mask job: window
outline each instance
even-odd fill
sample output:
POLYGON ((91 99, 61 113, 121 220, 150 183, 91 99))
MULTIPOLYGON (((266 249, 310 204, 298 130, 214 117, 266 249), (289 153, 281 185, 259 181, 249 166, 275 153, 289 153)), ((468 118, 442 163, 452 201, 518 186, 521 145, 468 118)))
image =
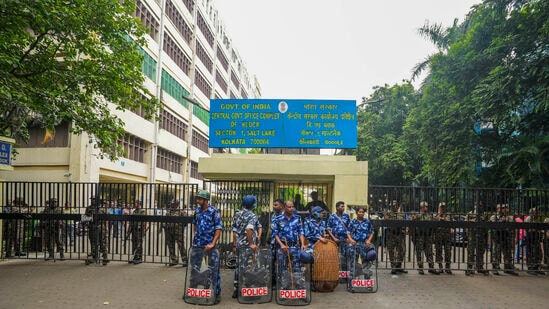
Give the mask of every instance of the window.
POLYGON ((186 55, 179 47, 176 43, 166 31, 164 38, 164 44, 163 49, 177 65, 179 67, 188 75, 190 71, 191 63, 190 59, 186 55))
POLYGON ((192 31, 189 25, 185 21, 183 17, 179 12, 176 7, 171 0, 169 0, 166 5, 166 13, 169 19, 171 20, 175 27, 187 43, 190 44, 192 37, 192 31))
POLYGON ((126 133, 122 140, 118 140, 118 144, 123 148, 124 152, 121 156, 128 159, 143 163, 144 159, 145 148, 146 146, 145 141, 138 137, 128 133, 126 133))
POLYGON ((231 71, 231 80, 236 87, 238 89, 240 86, 240 84, 238 79, 234 72, 235 71, 231 71))
POLYGON ((219 61, 225 70, 228 71, 228 61, 227 59, 221 50, 220 46, 219 48, 218 46, 217 53, 217 57, 219 61))
POLYGON ((212 87, 207 81, 204 77, 200 71, 196 70, 195 79, 195 84, 207 97, 211 97, 212 87))
POLYGON ((206 40, 213 49, 214 37, 211 31, 210 31, 206 22, 200 13, 198 13, 198 18, 197 23, 198 27, 201 31, 206 39, 206 40))
POLYGON ((198 172, 198 162, 192 161, 191 162, 191 170, 190 175, 191 177, 197 179, 202 180, 205 178, 200 174, 198 172))
POLYGON ((157 153, 157 162, 156 167, 172 172, 176 173, 181 174, 181 170, 182 162, 181 156, 169 151, 159 147, 157 153))
POLYGON ((197 42, 196 50, 196 54, 197 56, 202 62, 209 71, 211 74, 213 71, 213 62, 209 56, 208 55, 206 51, 200 43, 201 42, 197 42))
POLYGON ((165 130, 169 132, 183 140, 185 140, 187 132, 187 124, 169 112, 164 108, 161 113, 161 118, 160 127, 165 130))
POLYGON ((223 78, 220 71, 219 73, 218 69, 216 72, 216 81, 217 83, 221 88, 224 92, 226 92, 228 91, 228 87, 227 83, 223 78))
POLYGON ((141 1, 136 1, 136 10, 134 16, 141 19, 143 25, 149 29, 149 34, 153 39, 154 41, 158 42, 159 28, 159 24, 156 20, 153 15, 146 7, 141 1))
POLYGON ((209 145, 208 146, 209 141, 208 138, 199 133, 198 131, 194 130, 193 129, 192 141, 192 145, 197 148, 206 153, 208 153, 209 145))
POLYGON ((28 128, 29 134, 29 139, 27 144, 22 139, 18 138, 16 139, 16 143, 20 145, 16 148, 42 148, 63 147, 67 147, 69 138, 69 122, 63 122, 55 127, 55 134, 53 139, 44 144, 42 144, 45 134, 45 128, 41 127, 37 125, 32 125, 28 128))

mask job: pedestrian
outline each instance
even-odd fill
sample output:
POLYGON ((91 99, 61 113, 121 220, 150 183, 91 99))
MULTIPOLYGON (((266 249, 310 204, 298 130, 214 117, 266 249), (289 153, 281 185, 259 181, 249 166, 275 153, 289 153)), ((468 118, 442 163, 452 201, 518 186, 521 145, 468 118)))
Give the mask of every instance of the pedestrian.
MULTIPOLYGON (((413 235, 414 246, 418 267, 418 272, 420 275, 424 275, 423 264, 423 255, 425 255, 429 268, 428 272, 432 274, 439 275, 440 273, 434 268, 433 253, 433 227, 415 227, 413 235)), ((420 201, 420 209, 419 214, 412 215, 412 220, 417 221, 432 221, 433 219, 432 215, 428 211, 428 203, 425 201, 420 201)))
POLYGON ((338 201, 336 204, 336 212, 332 214, 328 217, 327 230, 329 234, 332 239, 338 246, 338 251, 340 267, 340 271, 345 273, 349 270, 348 267, 347 262, 349 243, 351 243, 352 239, 348 229, 351 221, 349 214, 345 213, 345 201, 338 201))
MULTIPOLYGON (((62 222, 61 220, 51 218, 53 219, 47 219, 42 221, 42 227, 44 232, 44 236, 47 250, 48 251, 44 258, 46 261, 51 260, 55 260, 54 251, 54 246, 55 244, 60 255, 59 261, 65 261, 63 242, 61 238, 62 222)), ((43 211, 43 214, 53 215, 57 215, 61 214, 63 210, 58 208, 58 202, 56 198, 51 198, 46 201, 46 206, 43 211)))
MULTIPOLYGON (((533 275, 543 275, 546 273, 541 270, 542 253, 541 251, 542 235, 542 231, 532 228, 526 230, 526 232, 527 266, 528 270, 527 273, 533 275)), ((526 216, 525 223, 530 223, 539 222, 538 213, 536 208, 531 208, 529 211, 529 216, 526 216)))
POLYGON ((107 241, 108 229, 107 222, 96 217, 96 215, 102 215, 107 214, 107 210, 102 205, 102 200, 97 196, 91 197, 91 204, 85 208, 85 215, 92 218, 92 220, 88 222, 88 236, 90 243, 91 252, 89 253, 85 263, 87 265, 99 262, 99 254, 102 254, 102 265, 106 265, 109 263, 107 241))
MULTIPOLYGON (((185 245, 185 227, 183 223, 175 222, 165 222, 164 225, 166 244, 168 248, 170 261, 169 266, 174 266, 178 264, 180 256, 183 266, 183 267, 187 267, 188 262, 187 251, 185 245), (177 244, 179 252, 179 257, 176 255, 175 246, 177 244)), ((183 210, 179 208, 179 202, 173 201, 167 211, 167 216, 178 217, 183 217, 184 215, 183 210)))
MULTIPOLYGON (((67 246, 72 245, 70 246, 74 245, 75 240, 74 229, 74 220, 69 219, 65 221, 64 228, 64 235, 63 240, 65 241, 65 245, 67 246)), ((70 202, 65 202, 63 212, 63 214, 73 214, 74 212, 70 202)))
POLYGON ((279 248, 277 251, 277 283, 283 288, 289 288, 287 282, 286 278, 283 274, 289 273, 289 278, 292 278, 294 272, 302 272, 302 264, 300 261, 300 250, 306 250, 307 248, 305 241, 304 230, 300 215, 295 214, 293 201, 287 200, 284 204, 284 211, 282 215, 276 217, 273 222, 272 228, 272 232, 279 248))
POLYGON ((259 238, 261 234, 262 227, 259 222, 258 217, 252 210, 257 206, 257 198, 252 195, 247 195, 242 200, 242 209, 236 213, 234 217, 232 230, 233 232, 233 251, 238 255, 238 263, 234 273, 234 288, 232 298, 236 298, 238 294, 239 283, 238 285, 239 272, 245 271, 249 264, 248 262, 249 256, 246 255, 247 248, 251 249, 253 254, 257 253, 259 249, 258 245, 259 238))
MULTIPOLYGON (((219 253, 216 245, 223 229, 221 216, 219 210, 210 204, 210 193, 205 190, 199 190, 196 196, 197 207, 194 214, 193 225, 193 237, 192 248, 203 248, 208 257, 208 266, 212 269, 216 271, 212 282, 215 292, 215 304, 221 302, 221 280, 219 270, 219 253)), ((200 269, 201 263, 203 256, 201 250, 193 250, 191 254, 190 260, 192 268, 200 269)))
MULTIPOLYGON (((398 226, 396 227, 386 227, 386 244, 391 266, 391 274, 408 273, 403 267, 404 256, 405 252, 405 244, 406 228, 398 226)), ((400 210, 399 203, 394 199, 391 204, 390 209, 385 212, 384 216, 384 220, 405 220, 405 216, 400 210)))
MULTIPOLYGON (((131 232, 131 238, 133 254, 133 259, 127 262, 131 264, 137 265, 143 262, 143 238, 145 237, 148 230, 148 225, 146 221, 131 220, 130 223, 130 229, 126 232, 128 237, 131 232)), ((142 208, 142 203, 139 199, 134 202, 134 211, 131 216, 144 216, 147 214, 146 210, 142 208)))
MULTIPOLYGON (((467 263, 467 268, 464 273, 468 276, 473 275, 475 270, 472 268, 476 266, 476 271, 481 274, 489 275, 488 270, 485 270, 483 264, 483 259, 487 245, 488 233, 486 228, 481 226, 477 226, 467 230, 467 236, 468 240, 467 245, 467 252, 468 256, 467 263)), ((487 215, 484 211, 484 208, 482 202, 474 203, 473 208, 467 215, 467 221, 477 223, 477 225, 487 221, 487 215)))
MULTIPOLYGON (((452 275, 451 266, 451 249, 452 251, 451 242, 452 236, 454 232, 452 228, 442 226, 435 229, 434 241, 435 243, 435 251, 436 263, 438 263, 439 269, 439 273, 446 272, 444 273, 452 275), (443 259, 444 261, 444 270, 443 267, 443 259)), ((446 203, 440 202, 438 206, 437 214, 435 218, 436 221, 444 222, 451 221, 451 219, 447 212, 446 203)))
POLYGON ((514 270, 513 255, 514 245, 516 237, 514 230, 504 225, 507 222, 514 222, 514 218, 509 215, 509 208, 507 204, 497 204, 496 209, 496 213, 490 217, 490 222, 495 222, 502 223, 501 228, 495 228, 491 230, 491 243, 492 253, 491 257, 492 265, 492 273, 499 276, 501 257, 503 254, 504 266, 504 273, 515 275, 519 275, 514 270))

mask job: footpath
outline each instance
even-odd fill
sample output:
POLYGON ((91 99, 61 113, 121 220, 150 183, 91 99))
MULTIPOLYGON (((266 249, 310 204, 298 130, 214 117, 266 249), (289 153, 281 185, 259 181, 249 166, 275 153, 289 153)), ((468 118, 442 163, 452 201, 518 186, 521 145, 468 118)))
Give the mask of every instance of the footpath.
MULTIPOLYGON (((0 261, 0 308, 134 308, 199 308, 185 303, 182 299, 186 268, 151 264, 132 265, 120 262, 112 262, 107 266, 84 265, 83 261, 70 261, 58 262, 20 259, 0 261)), ((521 272, 518 277, 504 275, 500 276, 489 276, 477 275, 470 277, 465 276, 463 271, 454 271, 454 275, 419 275, 414 270, 405 275, 391 275, 389 270, 379 270, 378 275, 379 288, 377 293, 366 294, 348 293, 340 283, 333 293, 312 293, 311 308, 423 308, 547 308, 549 304, 549 276, 532 276, 521 272)), ((274 300, 270 303, 255 305, 239 304, 237 300, 231 298, 233 272, 229 270, 222 270, 222 302, 214 307, 231 308, 281 308, 274 300)))

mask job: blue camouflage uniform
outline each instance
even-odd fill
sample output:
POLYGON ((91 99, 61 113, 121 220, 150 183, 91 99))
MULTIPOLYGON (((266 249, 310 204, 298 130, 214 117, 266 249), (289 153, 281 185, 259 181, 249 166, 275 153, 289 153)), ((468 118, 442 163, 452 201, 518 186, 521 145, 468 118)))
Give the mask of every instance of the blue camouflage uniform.
MULTIPOLYGON (((362 261, 366 260, 366 249, 365 251, 366 246, 365 242, 374 232, 374 230, 371 221, 365 217, 361 222, 356 218, 352 219, 349 225, 349 233, 351 234, 351 238, 357 242, 355 250, 356 251, 351 253, 355 255, 357 251, 361 257, 362 261)), ((355 256, 355 262, 358 258, 358 255, 355 256)))
POLYGON ((339 245, 339 253, 345 256, 346 252, 346 244, 347 236, 349 233, 348 228, 351 220, 348 214, 344 214, 340 217, 336 214, 332 214, 328 219, 327 227, 332 233, 336 237, 340 240, 339 245))
MULTIPOLYGON (((196 208, 192 224, 197 228, 193 238, 193 248, 203 248, 212 242, 215 234, 215 230, 222 230, 222 222, 220 213, 213 205, 209 205, 207 210, 203 211, 201 207, 196 208)), ((208 265, 211 269, 216 270, 217 274, 215 280, 213 280, 215 285, 215 295, 221 295, 221 280, 219 272, 219 253, 216 247, 215 247, 210 250, 208 258, 208 265)), ((202 254, 203 251, 197 250, 193 250, 191 257, 191 266, 200 269, 201 262, 203 257, 202 254)))
MULTIPOLYGON (((239 254, 239 261, 246 258, 245 254, 240 257, 242 250, 250 245, 247 238, 247 230, 252 228, 252 239, 253 243, 257 244, 258 236, 258 231, 262 226, 258 219, 257 215, 248 209, 245 208, 236 212, 233 223, 232 230, 236 235, 236 240, 237 254, 239 254)), ((248 265, 241 265, 239 264, 234 273, 234 285, 236 289, 238 286, 238 276, 240 267, 245 267, 248 265)))
MULTIPOLYGON (((301 269, 301 265, 299 257, 300 247, 300 236, 304 235, 304 231, 300 216, 293 213, 290 219, 284 214, 278 216, 273 220, 272 229, 273 237, 278 236, 282 242, 288 245, 294 271, 301 269)), ((288 256, 279 248, 277 251, 277 259, 280 273, 283 269, 288 269, 288 256)))
POLYGON ((324 237, 326 230, 326 222, 322 220, 317 221, 312 217, 310 216, 305 219, 304 228, 304 233, 306 238, 309 242, 308 246, 312 249, 313 245, 318 241, 320 237, 324 237))

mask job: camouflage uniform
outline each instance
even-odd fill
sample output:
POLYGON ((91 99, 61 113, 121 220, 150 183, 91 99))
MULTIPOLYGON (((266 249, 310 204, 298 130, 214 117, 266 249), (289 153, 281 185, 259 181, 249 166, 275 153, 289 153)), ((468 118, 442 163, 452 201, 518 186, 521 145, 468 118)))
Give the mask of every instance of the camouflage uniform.
MULTIPOLYGON (((433 252, 433 228, 422 228, 416 227, 413 234, 414 247, 419 270, 420 274, 423 274, 423 254, 424 252, 428 264, 430 273, 439 273, 434 269, 433 252)), ((416 221, 432 221, 432 215, 428 213, 420 213, 416 215, 416 221)))
MULTIPOLYGON (((130 229, 132 240, 133 260, 129 263, 138 264, 142 262, 143 252, 143 239, 147 230, 147 223, 143 221, 130 221, 130 229)), ((146 210, 140 207, 137 207, 132 215, 145 215, 147 214, 146 210)))
MULTIPOLYGON (((545 273, 541 269, 542 254, 541 249, 542 236, 542 231, 534 229, 527 229, 526 233, 527 261, 528 273, 535 275, 545 273)), ((537 221, 537 212, 535 208, 531 208, 529 213, 530 215, 523 221, 526 223, 533 223, 537 221)))
MULTIPOLYGON (((390 262, 391 263, 392 273, 401 272, 403 271, 402 264, 404 259, 405 249, 405 228, 401 227, 388 227, 386 230, 386 244, 390 262)), ((384 220, 405 220, 404 214, 397 211, 389 210, 384 214, 384 220)))
POLYGON ((339 240, 338 247, 340 259, 341 271, 346 271, 347 270, 346 258, 349 253, 348 248, 347 238, 350 233, 348 229, 350 224, 351 220, 349 215, 344 213, 340 216, 336 212, 328 217, 327 229, 339 240))
MULTIPOLYGON (((22 252, 23 240, 24 238, 25 220, 21 219, 13 219, 8 221, 7 225, 6 246, 6 257, 10 257, 12 246, 16 257, 17 256, 22 256, 27 255, 22 252)), ((12 205, 8 211, 11 213, 28 213, 28 207, 24 201, 20 197, 14 201, 12 205)))
MULTIPOLYGON (((284 214, 283 214, 276 217, 273 221, 272 232, 274 237, 278 236, 280 240, 283 244, 287 244, 292 263, 293 271, 295 272, 300 270, 302 266, 299 256, 300 248, 300 236, 304 234, 304 228, 300 216, 293 214, 290 219, 284 214)), ((287 270, 289 267, 287 254, 279 248, 277 251, 277 259, 279 268, 277 270, 277 274, 282 274, 283 270, 287 270)))
MULTIPOLYGON (((167 222, 164 227, 165 229, 166 241, 168 248, 170 260, 171 261, 170 266, 177 265, 178 261, 178 257, 175 253, 175 246, 177 242, 177 245, 179 250, 179 254, 181 258, 183 265, 186 266, 188 261, 186 247, 185 249, 184 232, 185 226, 181 223, 167 222)), ((182 209, 177 208, 177 203, 174 203, 168 211, 167 216, 176 216, 181 217, 185 215, 182 209)))
MULTIPOLYGON (((101 253, 103 258, 102 262, 104 266, 109 262, 108 258, 107 235, 107 226, 105 221, 94 218, 94 220, 89 222, 88 231, 88 236, 90 243, 91 251, 88 255, 88 259, 86 260, 86 264, 89 264, 93 262, 97 262, 99 258, 99 253, 101 253)), ((96 215, 107 214, 106 208, 101 207, 101 200, 97 198, 92 198, 92 204, 86 207, 85 214, 87 216, 92 216, 96 215)))
MULTIPOLYGON (((495 228, 491 230, 492 250, 491 260, 493 272, 497 275, 500 268, 501 257, 503 253, 504 265, 504 269, 507 271, 513 271, 514 269, 513 261, 514 239, 514 232, 511 228, 495 228)), ((499 212, 498 214, 492 215, 490 219, 491 222, 514 222, 513 216, 507 216, 499 212)))
MULTIPOLYGON (((46 246, 48 251, 48 256, 44 258, 47 260, 54 259, 54 244, 58 245, 57 246, 57 250, 60 254, 60 260, 64 260, 64 249, 63 242, 61 236, 62 221, 58 220, 44 220, 42 224, 46 246)), ((57 205, 57 201, 51 198, 47 203, 47 208, 46 206, 43 212, 45 214, 62 214, 63 212, 57 205)))
MULTIPOLYGON (((248 258, 245 253, 245 249, 251 245, 248 241, 247 234, 247 230, 252 230, 252 244, 258 244, 258 231, 262 227, 256 214, 249 209, 244 208, 237 212, 234 217, 232 229, 236 236, 236 243, 237 253, 239 257, 238 262, 246 261, 248 258)), ((244 271, 249 268, 249 264, 239 264, 234 271, 234 289, 233 298, 235 298, 238 287, 238 277, 240 271, 244 271)))
MULTIPOLYGON (((442 264, 443 260, 443 251, 444 253, 444 257, 445 269, 446 273, 451 274, 451 242, 452 236, 451 229, 447 227, 440 227, 435 230, 434 240, 435 244, 435 249, 436 261, 439 265, 439 268, 442 272, 443 266, 442 264)), ((450 221, 450 218, 445 211, 442 213, 438 213, 434 220, 441 221, 450 221)))
POLYGON ((322 220, 318 221, 311 216, 309 216, 305 219, 304 226, 304 234, 309 243, 308 247, 312 249, 313 245, 318 241, 320 237, 324 237, 326 232, 326 222, 322 220))
MULTIPOLYGON (((213 205, 209 205, 207 209, 204 212, 200 206, 196 208, 193 221, 193 225, 196 229, 193 239, 193 247, 202 248, 209 244, 213 241, 216 230, 223 230, 220 213, 213 205)), ((219 257, 219 253, 216 247, 215 247, 210 250, 208 257, 208 264, 210 268, 217 270, 216 278, 214 278, 215 292, 216 296, 221 294, 221 280, 219 272, 219 268, 220 262, 219 257)), ((190 261, 193 268, 200 269, 201 263, 203 256, 200 250, 193 251, 190 257, 190 261)))
MULTIPOLYGON (((486 228, 475 227, 477 228, 473 228, 467 229, 467 239, 468 237, 467 249, 468 257, 466 274, 468 275, 473 273, 473 266, 476 266, 477 272, 487 275, 488 273, 483 266, 483 260, 487 244, 488 233, 486 228)), ((467 217, 467 221, 481 223, 487 221, 487 216, 485 212, 481 211, 473 210, 468 213, 467 217)))

